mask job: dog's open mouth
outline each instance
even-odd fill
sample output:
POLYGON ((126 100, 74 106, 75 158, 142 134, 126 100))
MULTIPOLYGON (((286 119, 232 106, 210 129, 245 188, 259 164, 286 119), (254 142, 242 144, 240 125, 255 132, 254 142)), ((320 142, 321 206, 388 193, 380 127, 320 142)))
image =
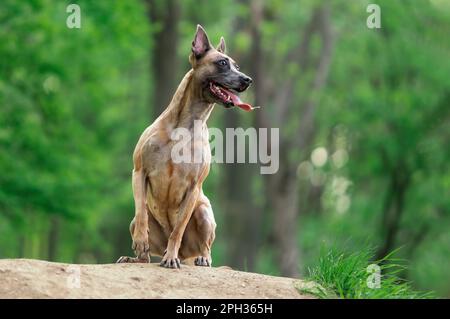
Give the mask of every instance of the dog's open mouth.
POLYGON ((231 105, 236 106, 246 111, 250 111, 254 109, 256 109, 250 105, 250 104, 242 102, 237 94, 233 93, 232 91, 212 82, 210 82, 210 90, 215 97, 216 97, 226 105, 231 105))

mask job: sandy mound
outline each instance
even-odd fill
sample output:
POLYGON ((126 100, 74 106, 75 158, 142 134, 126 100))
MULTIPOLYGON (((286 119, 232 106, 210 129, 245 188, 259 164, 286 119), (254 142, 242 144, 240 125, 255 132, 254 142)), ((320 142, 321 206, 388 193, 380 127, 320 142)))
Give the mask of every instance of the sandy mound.
POLYGON ((225 267, 209 268, 183 265, 181 270, 165 269, 156 264, 113 264, 91 265, 76 265, 24 259, 2 259, 0 263, 0 298, 240 298, 312 298, 309 296, 300 294, 295 286, 302 285, 301 281, 289 278, 277 277, 231 270, 225 267))

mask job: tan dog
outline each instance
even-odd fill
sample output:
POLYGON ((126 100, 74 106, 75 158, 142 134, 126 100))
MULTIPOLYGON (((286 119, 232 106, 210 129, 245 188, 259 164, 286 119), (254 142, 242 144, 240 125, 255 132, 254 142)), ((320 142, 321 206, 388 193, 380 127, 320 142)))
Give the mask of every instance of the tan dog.
POLYGON ((203 28, 198 24, 190 57, 192 69, 186 74, 167 108, 141 136, 136 146, 133 156, 134 166, 132 182, 135 205, 135 216, 130 226, 133 243, 132 247, 137 257, 121 257, 117 262, 150 262, 150 254, 162 257, 161 266, 172 268, 180 268, 180 260, 195 258, 195 265, 208 267, 212 264, 211 247, 215 237, 216 224, 210 202, 202 190, 202 184, 208 174, 211 155, 206 122, 216 102, 228 107, 237 106, 248 111, 252 109, 250 105, 242 102, 236 94, 248 88, 252 80, 240 71, 235 62, 225 54, 225 43, 222 37, 217 50, 212 47, 203 28), (190 145, 183 146, 182 151, 204 154, 201 162, 179 163, 173 160, 172 150, 178 141, 171 138, 174 130, 185 127, 191 134, 192 140, 190 145), (201 121, 202 134, 194 134, 194 121, 201 121))

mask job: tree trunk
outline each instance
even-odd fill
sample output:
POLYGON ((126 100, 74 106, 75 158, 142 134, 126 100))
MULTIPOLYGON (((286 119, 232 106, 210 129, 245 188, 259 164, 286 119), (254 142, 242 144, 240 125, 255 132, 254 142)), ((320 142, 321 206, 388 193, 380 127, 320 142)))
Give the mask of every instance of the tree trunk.
MULTIPOLYGON (((225 205, 226 214, 225 226, 229 235, 228 241, 228 257, 231 266, 236 268, 250 271, 254 271, 258 249, 260 223, 259 212, 254 206, 251 197, 251 191, 254 168, 251 164, 245 163, 224 164, 225 194, 226 192, 225 205)), ((238 110, 227 110, 225 120, 225 127, 230 128, 240 127, 238 110)), ((235 143, 234 151, 236 155, 237 148, 235 143)))
POLYGON ((52 216, 50 222, 50 229, 48 237, 48 260, 51 261, 56 261, 58 245, 59 234, 60 222, 59 218, 56 216, 52 216))
POLYGON ((276 248, 277 252, 276 256, 280 270, 282 275, 292 277, 298 277, 300 272, 300 251, 297 243, 298 225, 298 184, 295 179, 290 185, 290 186, 282 189, 282 190, 271 189, 275 196, 273 196, 273 208, 275 212, 273 224, 274 226, 274 237, 276 244, 276 248))
POLYGON ((295 107, 294 90, 294 84, 298 81, 297 77, 286 79, 286 83, 279 86, 282 87, 274 98, 277 113, 269 126, 281 127, 288 121, 300 116, 297 133, 289 136, 280 136, 280 169, 278 173, 269 177, 270 182, 265 184, 269 187, 268 197, 271 201, 273 211, 275 248, 278 252, 277 256, 279 265, 282 275, 294 277, 299 275, 301 251, 297 244, 299 212, 300 204, 299 187, 296 175, 297 164, 303 159, 292 160, 290 155, 291 149, 299 149, 303 153, 302 158, 306 156, 314 140, 315 134, 314 116, 317 102, 314 96, 321 91, 326 82, 331 61, 333 45, 333 39, 330 22, 330 12, 326 6, 319 6, 314 11, 310 21, 304 31, 302 40, 299 47, 288 54, 287 60, 299 63, 302 73, 313 72, 314 76, 308 86, 308 94, 301 103, 300 107, 295 107), (321 40, 321 48, 318 57, 312 58, 311 40, 314 32, 319 33, 321 40))
POLYGON ((180 6, 178 0, 147 0, 148 8, 148 16, 151 24, 159 27, 157 31, 153 34, 153 53, 151 63, 151 72, 153 79, 154 85, 152 104, 152 117, 155 118, 167 107, 176 88, 178 77, 177 49, 178 47, 178 24, 180 13, 180 6))
MULTIPOLYGON (((259 247, 261 240, 261 229, 262 225, 261 211, 256 208, 251 197, 252 185, 252 181, 257 173, 253 164, 243 164, 228 164, 224 166, 225 174, 226 196, 226 200, 225 204, 227 217, 226 222, 227 233, 230 234, 228 242, 228 257, 232 266, 238 269, 244 269, 250 271, 254 271, 259 247)), ((231 128, 241 127, 241 114, 236 108, 225 112, 225 128, 231 128)), ((252 68, 254 60, 247 56, 236 54, 234 56, 242 65, 246 65, 250 64, 251 71, 251 76, 254 77, 253 68, 252 68)), ((238 33, 246 26, 246 20, 240 17, 235 20, 233 33, 238 33)), ((237 149, 235 144, 235 154, 237 149)), ((237 2, 245 2, 241 0, 237 2)))
POLYGON ((391 252, 394 248, 395 240, 399 231, 399 226, 404 209, 405 197, 409 185, 410 177, 407 169, 399 167, 404 166, 400 163, 392 173, 384 208, 381 233, 384 235, 383 242, 376 255, 377 259, 381 259, 391 252))

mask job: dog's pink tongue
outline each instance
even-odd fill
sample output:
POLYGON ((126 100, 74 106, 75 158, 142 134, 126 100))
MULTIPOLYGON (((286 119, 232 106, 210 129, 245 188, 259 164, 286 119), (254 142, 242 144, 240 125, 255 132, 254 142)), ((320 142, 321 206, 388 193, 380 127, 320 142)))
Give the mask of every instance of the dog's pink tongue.
POLYGON ((238 96, 233 94, 230 94, 233 104, 238 107, 246 111, 252 111, 254 108, 249 104, 242 102, 238 96))

